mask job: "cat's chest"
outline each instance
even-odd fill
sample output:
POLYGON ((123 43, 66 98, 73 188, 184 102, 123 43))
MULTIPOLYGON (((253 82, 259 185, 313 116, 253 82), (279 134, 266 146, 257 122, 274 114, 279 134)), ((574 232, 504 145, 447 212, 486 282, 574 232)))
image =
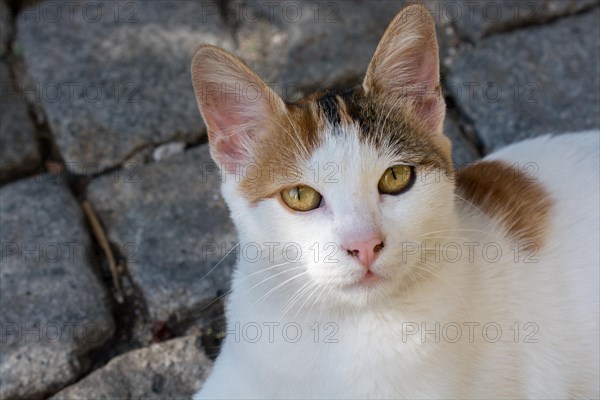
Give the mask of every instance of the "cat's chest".
POLYGON ((405 336, 406 320, 401 318, 383 318, 373 315, 366 316, 344 319, 322 319, 315 322, 283 321, 277 325, 270 323, 271 328, 270 337, 264 329, 262 338, 251 346, 244 346, 248 360, 252 360, 262 382, 261 388, 270 388, 272 396, 293 394, 304 397, 310 392, 313 397, 341 397, 350 398, 414 396, 435 397, 447 392, 455 378, 453 373, 447 370, 456 356, 453 351, 443 350, 440 343, 433 341, 423 343, 419 336, 405 336), (436 376, 436 384, 422 380, 423 376, 436 376), (290 374, 291 365, 295 373, 290 374))

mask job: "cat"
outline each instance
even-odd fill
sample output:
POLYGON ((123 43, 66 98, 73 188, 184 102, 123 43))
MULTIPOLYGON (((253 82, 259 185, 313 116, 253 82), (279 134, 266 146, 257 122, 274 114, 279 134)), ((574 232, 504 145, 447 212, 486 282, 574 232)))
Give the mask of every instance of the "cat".
POLYGON ((207 127, 211 155, 222 171, 222 193, 239 234, 240 246, 254 251, 241 252, 226 305, 227 332, 221 352, 195 399, 234 398, 599 398, 599 131, 539 137, 506 147, 457 172, 453 167, 450 142, 443 132, 445 104, 441 91, 438 52, 433 19, 423 5, 411 5, 401 10, 388 27, 374 53, 361 86, 349 91, 325 91, 294 103, 286 103, 240 60, 218 47, 202 44, 192 59, 192 80, 200 110, 207 127))

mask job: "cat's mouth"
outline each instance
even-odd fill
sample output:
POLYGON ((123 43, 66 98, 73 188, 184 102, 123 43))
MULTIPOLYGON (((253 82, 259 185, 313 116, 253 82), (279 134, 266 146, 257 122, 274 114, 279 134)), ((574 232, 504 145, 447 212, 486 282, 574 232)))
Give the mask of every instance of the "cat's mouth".
POLYGON ((371 287, 375 285, 383 280, 383 277, 382 277, 371 270, 369 269, 364 273, 362 277, 352 284, 351 285, 351 286, 358 287, 371 287))

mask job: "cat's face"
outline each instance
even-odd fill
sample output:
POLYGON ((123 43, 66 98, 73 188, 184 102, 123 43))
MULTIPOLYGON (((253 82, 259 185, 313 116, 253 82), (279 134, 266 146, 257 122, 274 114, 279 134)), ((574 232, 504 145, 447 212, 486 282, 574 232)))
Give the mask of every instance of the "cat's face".
POLYGON ((436 42, 433 22, 425 9, 415 5, 420 12, 403 10, 392 22, 376 51, 362 86, 350 92, 318 94, 295 104, 286 104, 238 60, 221 50, 210 46, 201 47, 194 58, 193 75, 200 108, 207 124, 213 157, 224 171, 223 192, 243 243, 256 243, 264 252, 259 269, 277 265, 277 271, 288 269, 290 273, 273 280, 264 291, 286 282, 286 292, 297 293, 313 291, 329 301, 360 305, 384 299, 410 285, 419 274, 417 258, 421 256, 413 247, 422 243, 424 234, 448 228, 453 216, 453 175, 449 141, 442 134, 444 104, 440 92, 436 42))

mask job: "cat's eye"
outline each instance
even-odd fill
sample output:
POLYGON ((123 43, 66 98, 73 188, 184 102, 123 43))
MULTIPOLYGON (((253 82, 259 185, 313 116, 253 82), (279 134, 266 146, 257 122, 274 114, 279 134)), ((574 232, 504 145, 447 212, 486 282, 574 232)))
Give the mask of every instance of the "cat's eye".
POLYGON ((317 191, 310 187, 305 185, 297 186, 285 189, 281 193, 281 197, 284 203, 290 208, 297 211, 309 211, 318 208, 323 197, 317 191))
POLYGON ((414 172, 413 167, 406 165, 396 165, 387 169, 381 177, 378 183, 378 189, 381 194, 390 194, 392 195, 399 194, 410 188, 410 187, 414 181, 414 172))

